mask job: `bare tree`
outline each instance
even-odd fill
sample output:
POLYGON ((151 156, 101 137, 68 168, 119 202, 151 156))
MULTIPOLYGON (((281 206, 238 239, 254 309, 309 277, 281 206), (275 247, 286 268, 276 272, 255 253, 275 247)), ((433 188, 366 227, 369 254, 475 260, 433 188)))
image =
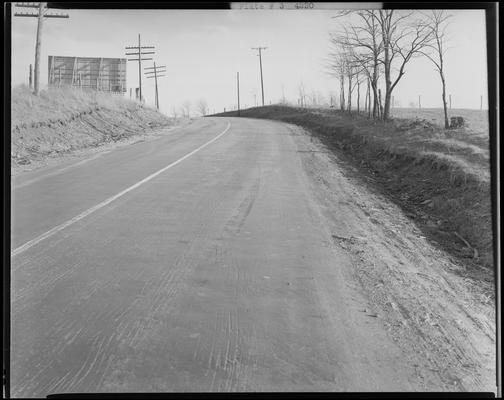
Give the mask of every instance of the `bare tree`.
POLYGON ((333 43, 335 47, 335 52, 331 53, 332 58, 329 63, 330 72, 329 73, 336 77, 340 82, 340 107, 341 111, 346 111, 351 112, 352 106, 352 95, 355 85, 354 76, 359 72, 359 68, 352 58, 352 49, 344 44, 333 39, 333 43), (347 95, 345 99, 345 84, 347 85, 346 92, 347 95))
POLYGON ((326 66, 328 74, 335 77, 339 81, 340 85, 340 95, 339 102, 341 111, 345 111, 345 86, 346 66, 345 59, 343 55, 343 49, 341 43, 335 39, 334 35, 331 35, 331 41, 334 47, 333 51, 329 54, 329 58, 326 66))
POLYGON ((445 10, 431 10, 431 13, 426 16, 433 36, 434 38, 433 43, 426 45, 426 51, 422 51, 422 54, 426 56, 434 65, 439 74, 442 85, 442 98, 444 111, 445 129, 449 128, 446 94, 446 80, 444 70, 444 57, 446 49, 445 44, 447 21, 450 17, 445 10))
POLYGON ((305 107, 306 105, 306 91, 304 86, 304 82, 303 84, 302 80, 298 86, 298 92, 300 101, 300 105, 301 107, 305 107))
POLYGON ((368 76, 374 96, 373 116, 380 114, 381 118, 388 119, 390 115, 390 111, 392 92, 405 73, 405 66, 414 56, 420 56, 425 48, 432 43, 433 34, 428 21, 423 14, 412 11, 398 11, 386 9, 387 10, 371 10, 349 11, 340 12, 337 17, 349 17, 356 16, 357 20, 349 18, 346 23, 341 23, 341 32, 332 35, 331 41, 346 53, 345 58, 355 65, 359 65, 364 73, 368 76), (378 81, 383 69, 385 88, 384 103, 381 103, 378 81))
POLYGON ((342 11, 335 18, 356 16, 358 22, 340 24, 341 30, 331 35, 331 43, 337 47, 345 49, 353 63, 359 67, 369 79, 373 92, 373 117, 377 117, 378 111, 378 80, 380 76, 380 56, 383 50, 380 28, 377 11, 375 10, 361 10, 357 11, 342 11))
POLYGON ((197 104, 196 106, 198 111, 201 116, 203 116, 207 115, 208 111, 208 105, 205 99, 200 99, 197 104))
POLYGON ((352 107, 352 93, 353 91, 352 80, 354 73, 354 69, 352 65, 350 63, 348 59, 348 54, 345 54, 345 63, 346 69, 345 67, 346 76, 348 84, 347 95, 347 111, 351 113, 352 107))
MULTIPOLYGON (((368 100, 367 106, 368 118, 371 118, 371 89, 370 91, 371 85, 371 80, 368 76, 367 82, 367 86, 368 100)), ((373 109, 375 112, 375 107, 373 109)))
POLYGON ((357 88, 357 114, 360 114, 360 88, 361 84, 367 79, 363 76, 362 70, 358 70, 355 76, 356 80, 356 82, 355 84, 357 88))
POLYGON ((419 55, 431 43, 433 36, 428 22, 424 19, 418 18, 414 20, 415 12, 404 12, 392 10, 378 10, 378 20, 382 37, 383 47, 383 56, 381 60, 384 69, 385 91, 382 119, 389 119, 392 92, 405 73, 405 67, 412 58, 419 55), (392 76, 393 70, 395 60, 398 60, 398 72, 394 79, 392 76))
POLYGON ((333 91, 329 91, 328 98, 329 96, 329 104, 331 108, 335 108, 336 106, 336 97, 337 97, 335 92, 333 91))
POLYGON ((367 115, 368 113, 368 118, 369 116, 369 110, 368 106, 369 102, 368 100, 370 95, 370 87, 369 78, 366 77, 365 81, 366 83, 366 89, 364 106, 364 110, 367 115))
POLYGON ((356 87, 358 89, 357 94, 357 108, 359 113, 360 91, 360 86, 362 75, 362 68, 360 64, 356 62, 351 51, 347 51, 344 56, 346 67, 346 76, 348 84, 347 96, 348 98, 347 111, 351 113, 352 109, 352 95, 356 87))
POLYGON ((185 100, 181 107, 181 112, 184 118, 189 118, 190 116, 192 106, 191 102, 189 100, 185 100))
POLYGON ((343 111, 345 110, 345 75, 344 62, 341 60, 338 67, 339 71, 340 91, 340 110, 343 111))
POLYGON ((178 115, 178 111, 177 110, 173 105, 171 109, 171 114, 174 119, 177 119, 178 115))

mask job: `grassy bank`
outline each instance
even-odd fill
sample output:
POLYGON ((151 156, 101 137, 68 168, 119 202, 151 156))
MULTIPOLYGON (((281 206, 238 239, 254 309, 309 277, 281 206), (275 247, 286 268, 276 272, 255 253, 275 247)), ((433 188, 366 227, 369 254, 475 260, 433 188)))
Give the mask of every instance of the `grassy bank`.
MULTIPOLYGON (((268 106, 240 111, 242 117, 272 119, 299 125, 305 128, 340 157, 354 166, 362 177, 403 208, 408 216, 413 219, 429 239, 476 268, 483 266, 486 275, 493 265, 491 222, 490 182, 488 136, 463 128, 447 131, 425 119, 397 119, 386 123, 369 120, 364 117, 350 116, 337 111, 317 109, 304 109, 280 106, 268 106)), ((236 111, 218 115, 238 116, 236 111)))
POLYGON ((33 161, 79 149, 95 146, 108 142, 115 141, 159 127, 170 125, 173 121, 155 110, 118 96, 97 92, 88 92, 67 88, 43 90, 39 96, 34 96, 26 86, 20 86, 13 89, 11 103, 11 158, 13 167, 29 164, 33 161))

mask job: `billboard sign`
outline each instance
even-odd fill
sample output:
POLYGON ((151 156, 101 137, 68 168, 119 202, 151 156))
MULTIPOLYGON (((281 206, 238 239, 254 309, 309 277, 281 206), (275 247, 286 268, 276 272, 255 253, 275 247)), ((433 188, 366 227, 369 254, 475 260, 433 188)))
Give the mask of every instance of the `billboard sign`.
POLYGON ((49 86, 69 86, 78 87, 84 89, 91 89, 115 93, 121 93, 126 92, 126 58, 102 58, 80 57, 54 56, 49 56, 48 60, 49 64, 49 76, 48 78, 49 86))

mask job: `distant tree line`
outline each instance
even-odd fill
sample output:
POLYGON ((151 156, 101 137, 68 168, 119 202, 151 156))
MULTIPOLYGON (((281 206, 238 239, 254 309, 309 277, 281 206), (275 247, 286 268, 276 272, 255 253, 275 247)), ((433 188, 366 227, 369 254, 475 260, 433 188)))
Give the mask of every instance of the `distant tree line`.
MULTIPOLYGON (((176 119, 180 116, 183 118, 190 118, 193 113, 193 103, 189 100, 185 100, 178 109, 174 105, 171 109, 171 114, 174 119, 176 119)), ((207 101, 202 98, 197 101, 195 105, 196 112, 201 116, 205 116, 209 114, 209 107, 207 101)))

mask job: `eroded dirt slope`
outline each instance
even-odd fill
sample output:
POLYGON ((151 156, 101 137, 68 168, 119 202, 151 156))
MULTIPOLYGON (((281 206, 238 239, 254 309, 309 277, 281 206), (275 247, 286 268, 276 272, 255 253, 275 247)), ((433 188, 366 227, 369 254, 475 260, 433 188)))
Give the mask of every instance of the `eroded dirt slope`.
POLYGON ((19 87, 12 91, 11 124, 11 166, 14 173, 24 170, 36 168, 47 161, 85 149, 93 148, 104 144, 117 142, 147 134, 158 128, 174 125, 176 121, 151 108, 118 95, 114 96, 99 92, 83 92, 66 88, 53 88, 41 92, 40 96, 34 96, 27 88, 19 87))

